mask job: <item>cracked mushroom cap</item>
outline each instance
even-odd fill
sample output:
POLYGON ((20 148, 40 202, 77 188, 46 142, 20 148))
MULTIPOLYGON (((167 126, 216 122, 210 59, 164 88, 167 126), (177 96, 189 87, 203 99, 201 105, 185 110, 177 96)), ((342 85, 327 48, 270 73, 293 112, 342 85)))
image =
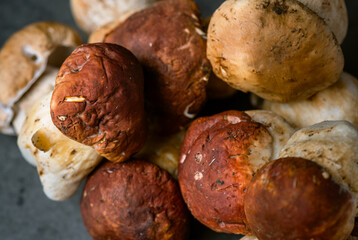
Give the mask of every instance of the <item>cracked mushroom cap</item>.
POLYGON ((189 228, 189 213, 181 196, 179 188, 176 181, 166 171, 151 163, 145 161, 136 160, 123 163, 117 163, 107 162, 101 165, 87 180, 81 200, 81 211, 83 220, 86 227, 93 239, 97 240, 101 239, 124 240, 136 239, 161 240, 172 239, 176 240, 187 239, 189 228))
POLYGON ((173 133, 186 126, 202 107, 206 99, 206 87, 211 69, 210 63, 206 57, 206 35, 203 31, 200 20, 201 16, 196 4, 190 0, 170 0, 166 1, 160 1, 142 10, 131 15, 123 21, 110 27, 107 33, 101 33, 102 37, 95 37, 96 41, 101 40, 105 42, 115 43, 125 47, 134 53, 144 67, 146 88, 146 95, 149 107, 155 110, 164 133, 173 133))
POLYGON ((97 154, 95 150, 88 146, 81 144, 66 137, 53 125, 49 111, 50 107, 51 93, 49 93, 36 102, 30 110, 19 134, 18 141, 18 145, 24 158, 31 163, 37 166, 38 173, 45 193, 47 197, 53 200, 65 200, 69 198, 75 193, 81 182, 96 166, 101 161, 102 157, 97 154))
MULTIPOLYGON (((308 159, 317 163, 327 169, 337 182, 351 191, 355 197, 355 199, 358 199, 358 129, 350 123, 346 121, 326 121, 299 130, 293 134, 279 154, 279 158, 290 157, 296 157, 308 159)), ((358 209, 353 213, 358 215, 358 209)))
POLYGON ((266 119, 257 115, 252 118, 245 113, 236 111, 228 111, 209 117, 198 118, 192 123, 186 133, 180 153, 178 174, 180 187, 185 201, 194 217, 208 227, 215 231, 229 233, 244 234, 251 233, 244 213, 244 198, 247 187, 254 173, 263 165, 275 157, 275 153, 279 152, 280 145, 278 139, 282 138, 286 133, 293 131, 290 127, 283 131, 275 132, 279 128, 274 126, 267 128, 269 120, 264 120, 264 125, 252 119, 266 119))
POLYGON ((245 92, 249 91, 265 99, 273 101, 284 102, 307 98, 336 82, 339 78, 343 70, 344 61, 342 51, 334 35, 324 20, 306 6, 295 0, 282 1, 278 0, 227 0, 216 11, 211 19, 208 32, 207 54, 216 75, 233 87, 245 92))
POLYGON ((158 0, 70 0, 72 13, 76 22, 81 29, 87 33, 91 33, 96 30, 100 27, 105 25, 111 22, 116 20, 129 12, 137 11, 146 7, 158 0))
POLYGON ((59 130, 68 137, 81 143, 91 146, 102 156, 112 161, 125 161, 133 154, 141 149, 144 144, 146 136, 146 124, 144 112, 143 75, 141 66, 133 54, 126 49, 118 45, 103 43, 85 44, 77 48, 64 62, 57 76, 56 83, 51 102, 51 113, 52 121, 59 130))
MULTIPOLYGON (((356 110, 358 105, 358 79, 347 73, 343 73, 340 78, 339 81, 327 88, 319 92, 307 99, 289 102, 287 103, 278 103, 267 100, 263 100, 263 102, 258 104, 261 108, 275 112, 280 115, 299 128, 305 127, 327 120, 346 120, 358 127, 358 111, 356 110)), ((254 95, 253 98, 257 98, 254 95)))
POLYGON ((338 240, 345 240, 349 237, 354 225, 354 215, 356 204, 356 200, 350 190, 343 186, 330 174, 329 170, 312 161, 306 159, 289 157, 291 158, 282 158, 271 162, 262 167, 255 175, 252 179, 247 191, 245 198, 245 213, 251 229, 256 236, 261 240, 280 240, 313 239, 338 240))
POLYGON ((0 89, 2 89, 2 93, 0 96, 0 132, 7 134, 15 134, 12 124, 13 118, 16 114, 15 108, 18 101, 28 92, 31 87, 40 77, 44 72, 48 64, 53 65, 57 62, 53 60, 64 60, 60 53, 64 54, 81 44, 81 40, 77 32, 68 26, 54 22, 37 22, 27 26, 15 33, 7 40, 0 51, 0 83, 0 89))

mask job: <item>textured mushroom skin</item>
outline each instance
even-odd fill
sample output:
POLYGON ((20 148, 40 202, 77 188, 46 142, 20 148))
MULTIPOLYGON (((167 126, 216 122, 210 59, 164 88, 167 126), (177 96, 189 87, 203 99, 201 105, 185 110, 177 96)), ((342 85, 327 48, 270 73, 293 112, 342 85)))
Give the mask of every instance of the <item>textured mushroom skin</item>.
POLYGON ((352 195, 348 190, 337 183, 326 170, 314 162, 300 158, 283 158, 269 163, 260 169, 252 179, 245 197, 245 213, 251 229, 260 240, 283 240, 304 239, 327 240, 343 240, 347 239, 353 228, 354 223, 355 201, 352 195))
POLYGON ((161 125, 165 128, 165 131, 174 132, 189 122, 201 108, 206 98, 206 87, 211 69, 210 63, 206 57, 206 38, 200 23, 200 14, 196 4, 190 0, 169 0, 155 3, 151 6, 130 16, 124 22, 114 29, 105 37, 104 42, 109 42, 121 45, 132 51, 144 67, 145 74, 146 94, 150 103, 159 112, 161 125))
POLYGON ((124 161, 143 146, 146 135, 146 126, 144 112, 143 76, 141 67, 134 55, 122 47, 112 44, 97 43, 99 44, 86 44, 79 47, 66 59, 57 76, 56 83, 51 102, 51 113, 52 121, 59 130, 67 136, 81 143, 94 147, 99 154, 112 161, 124 161))
POLYGON ((250 232, 249 228, 247 224, 243 206, 246 189, 255 171, 269 160, 272 154, 272 137, 265 127, 261 124, 252 121, 248 115, 244 113, 236 111, 229 111, 209 117, 200 118, 194 121, 190 126, 185 137, 181 150, 179 161, 179 170, 178 174, 180 187, 184 198, 193 216, 208 227, 216 231, 229 233, 246 234, 250 232))
POLYGON ((107 162, 99 167, 87 180, 81 202, 81 211, 83 219, 88 231, 95 240, 106 239, 118 240, 135 239, 164 239, 176 239, 178 240, 187 238, 189 227, 189 214, 180 193, 178 185, 175 181, 166 171, 161 169, 155 165, 148 162, 135 160, 123 163, 117 163, 107 162))

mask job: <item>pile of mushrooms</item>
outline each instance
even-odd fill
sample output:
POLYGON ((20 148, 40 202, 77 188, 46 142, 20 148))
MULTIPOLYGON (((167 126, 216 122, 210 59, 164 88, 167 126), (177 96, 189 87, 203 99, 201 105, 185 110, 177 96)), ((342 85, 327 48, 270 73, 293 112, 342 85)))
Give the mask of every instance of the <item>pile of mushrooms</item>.
POLYGON ((188 239, 192 216, 207 227, 218 232, 246 235, 243 239, 275 240, 306 239, 353 240, 355 220, 358 215, 358 110, 358 79, 343 71, 344 62, 341 46, 347 31, 348 19, 344 0, 226 0, 205 22, 193 0, 143 0, 123 1, 71 0, 73 15, 80 28, 90 35, 88 43, 82 45, 78 33, 63 24, 51 22, 34 23, 17 32, 5 43, 0 52, 0 73, 0 87, 7 90, 0 96, 0 129, 1 133, 18 135, 18 146, 25 159, 36 167, 46 196, 53 200, 61 201, 70 198, 87 176, 80 206, 84 224, 93 239, 188 239), (253 107, 217 112, 211 116, 206 116, 207 99, 230 99, 237 91, 250 92, 253 107))

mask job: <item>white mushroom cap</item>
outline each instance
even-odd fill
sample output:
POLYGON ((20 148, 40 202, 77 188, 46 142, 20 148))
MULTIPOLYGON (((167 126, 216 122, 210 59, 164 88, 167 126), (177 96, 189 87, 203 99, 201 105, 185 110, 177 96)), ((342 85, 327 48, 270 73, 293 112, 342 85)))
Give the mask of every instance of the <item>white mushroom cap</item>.
POLYGON ((323 19, 307 7, 296 0, 227 0, 216 10, 211 19, 208 31, 207 54, 216 75, 233 87, 245 92, 252 92, 261 97, 273 101, 284 102, 307 98, 336 82, 339 78, 343 70, 344 60, 342 51, 332 31, 323 19))
POLYGON ((81 29, 87 33, 90 33, 102 26, 113 21, 115 21, 124 14, 129 11, 137 11, 146 7, 158 0, 71 0, 71 7, 72 13, 76 22, 81 29))
POLYGON ((289 157, 299 157, 314 161, 328 170, 339 183, 350 189, 358 200, 358 129, 350 123, 346 121, 325 121, 299 130, 290 138, 285 146, 282 150, 279 155, 280 158, 289 157))
MULTIPOLYGON (((2 92, 0 95, 0 132, 8 134, 16 134, 11 123, 15 115, 14 108, 16 104, 28 91, 44 72, 49 61, 58 56, 52 58, 53 54, 57 53, 56 50, 61 47, 67 47, 71 50, 82 42, 79 36, 72 28, 62 24, 53 22, 39 22, 28 25, 11 36, 5 43, 0 51, 0 88, 2 92)), ((62 49, 58 52, 62 54, 67 52, 62 49)))
POLYGON ((255 236, 251 236, 247 235, 248 236, 244 236, 244 237, 240 239, 243 240, 257 240, 259 239, 255 236))
POLYGON ((327 120, 347 120, 357 127, 358 127, 358 79, 347 73, 343 73, 339 81, 331 86, 319 92, 308 99, 295 101, 286 103, 279 103, 266 100, 263 100, 261 108, 273 111, 280 115, 299 128, 308 126, 327 120))
POLYGON ((347 33, 348 27, 348 17, 346 5, 344 0, 328 0, 330 1, 324 0, 298 0, 316 13, 321 17, 322 17, 327 24, 335 35, 337 39, 340 44, 342 43, 347 33))
POLYGON ((18 138, 18 145, 25 159, 31 163, 36 162, 39 175, 44 191, 48 198, 55 200, 65 200, 72 196, 77 189, 82 179, 86 177, 101 161, 102 157, 97 154, 95 150, 88 146, 79 143, 68 138, 64 135, 53 125, 50 114, 50 108, 51 92, 35 103, 31 109, 24 123, 18 138))
POLYGON ((260 123, 266 127, 273 139, 272 144, 272 154, 271 159, 277 159, 278 155, 281 150, 285 145, 295 130, 286 120, 274 112, 262 110, 249 110, 251 111, 245 111, 246 115, 247 114, 251 117, 253 121, 260 123))

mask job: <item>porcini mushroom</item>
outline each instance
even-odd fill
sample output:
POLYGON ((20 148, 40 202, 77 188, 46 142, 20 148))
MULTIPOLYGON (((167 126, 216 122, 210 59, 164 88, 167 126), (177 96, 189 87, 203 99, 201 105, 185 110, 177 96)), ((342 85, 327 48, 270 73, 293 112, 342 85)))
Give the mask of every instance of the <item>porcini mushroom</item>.
POLYGON ((53 125, 49 111, 50 107, 51 92, 34 103, 25 120, 18 138, 18 145, 24 158, 31 163, 37 166, 38 173, 45 193, 47 197, 53 200, 64 200, 69 198, 74 194, 82 180, 95 168, 97 164, 101 161, 102 157, 97 154, 95 150, 88 146, 79 143, 68 138, 64 135, 53 125))
POLYGON ((262 116, 257 112, 251 112, 252 118, 246 113, 235 111, 228 111, 209 117, 199 118, 193 121, 186 133, 180 153, 178 174, 181 191, 189 209, 195 218, 208 227, 215 231, 229 233, 244 234, 251 233, 244 212, 244 198, 247 187, 254 173, 267 162, 275 158, 285 143, 282 139, 288 139, 294 130, 281 118, 273 113, 262 112, 262 116), (271 113, 271 122, 269 116, 271 113), (262 124, 256 121, 262 121, 262 124))
POLYGON ((278 0, 227 0, 216 10, 211 19, 208 31, 207 54, 216 75, 233 87, 245 92, 249 91, 265 99, 273 101, 284 102, 307 98, 336 82, 339 78, 343 70, 344 61, 341 48, 333 32, 324 20, 307 6, 296 0, 288 0, 284 1, 278 0))
POLYGON ((64 62, 57 76, 55 88, 52 97, 50 106, 52 121, 59 130, 68 137, 81 143, 91 146, 102 156, 112 161, 125 161, 133 154, 139 151, 144 144, 146 136, 146 123, 144 111, 143 75, 141 66, 133 54, 126 49, 118 45, 105 43, 85 44, 77 48, 64 62))
MULTIPOLYGON (((159 1, 148 7, 131 15, 123 21, 108 28, 106 33, 101 33, 103 42, 115 43, 124 46, 134 53, 144 67, 146 96, 148 105, 158 118, 161 126, 162 133, 166 134, 178 131, 187 125, 195 116, 203 105, 206 99, 206 87, 211 69, 210 63, 206 57, 206 35, 202 29, 199 10, 195 3, 190 0, 169 0, 167 1, 159 1)), ((96 41, 100 40, 97 35, 96 41)))
POLYGON ((275 112, 299 128, 305 127, 327 120, 346 120, 358 127, 358 112, 357 108, 358 104, 358 79, 347 73, 343 73, 340 78, 339 81, 327 88, 319 92, 307 99, 289 102, 287 103, 279 103, 266 100, 260 101, 256 96, 252 96, 253 101, 257 103, 256 105, 261 108, 275 112))
POLYGON ((167 239, 182 240, 187 238, 189 230, 189 213, 181 196, 179 188, 176 181, 164 170, 153 164, 142 160, 133 160, 121 163, 106 162, 93 172, 86 182, 81 200, 81 211, 83 220, 86 228, 94 240, 104 239, 121 240, 130 239, 169 240, 167 239))
POLYGON ((4 90, 0 96, 0 132, 7 134, 19 134, 16 131, 20 130, 22 121, 18 121, 17 129, 14 129, 13 122, 16 117, 18 108, 23 108, 18 106, 19 101, 25 102, 20 100, 32 90, 31 87, 41 76, 45 72, 47 64, 56 67, 56 63, 63 61, 67 53, 69 54, 72 49, 81 44, 81 40, 77 32, 68 26, 54 22, 38 22, 28 25, 11 36, 5 43, 0 51, 0 84, 0 89, 4 90), (52 61, 56 58, 56 62, 52 61))

